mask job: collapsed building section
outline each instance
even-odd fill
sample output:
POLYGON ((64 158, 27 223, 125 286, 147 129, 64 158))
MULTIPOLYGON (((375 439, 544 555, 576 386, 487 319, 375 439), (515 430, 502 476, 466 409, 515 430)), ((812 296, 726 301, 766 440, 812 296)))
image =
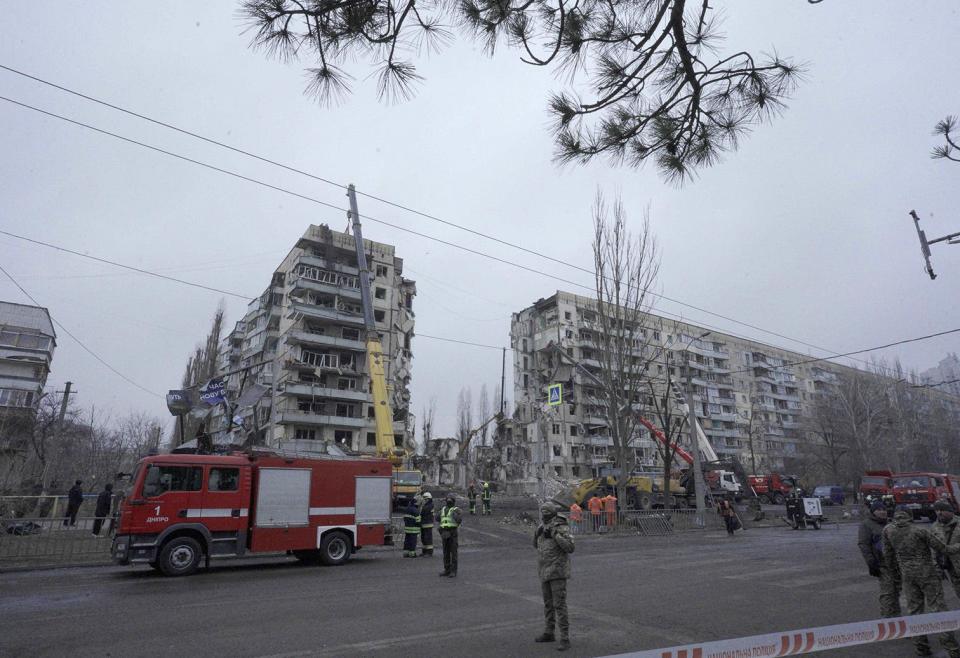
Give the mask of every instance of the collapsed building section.
MULTIPOLYGON (((272 275, 271 283, 261 296, 251 302, 244 317, 221 343, 221 373, 242 370, 228 379, 236 406, 235 433, 247 435, 244 441, 308 452, 325 450, 325 444, 334 444, 359 452, 376 453, 375 423, 367 366, 359 272, 353 235, 312 224, 272 275)), ((381 335, 387 381, 393 412, 393 429, 397 445, 413 451, 414 417, 409 413, 414 321, 413 300, 416 293, 416 283, 403 277, 403 262, 392 245, 363 240, 372 286, 371 294, 376 328, 381 335)))

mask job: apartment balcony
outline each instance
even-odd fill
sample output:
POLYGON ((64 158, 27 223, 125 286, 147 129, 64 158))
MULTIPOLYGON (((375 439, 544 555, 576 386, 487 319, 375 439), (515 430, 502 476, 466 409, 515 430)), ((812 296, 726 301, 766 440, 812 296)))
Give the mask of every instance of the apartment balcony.
POLYGON ((686 349, 692 353, 707 357, 725 359, 729 359, 729 352, 721 348, 720 350, 714 349, 712 345, 708 346, 704 344, 699 344, 696 340, 689 345, 690 346, 686 349))
POLYGON ((703 430, 708 435, 723 437, 741 438, 741 434, 739 428, 711 428, 703 430))
POLYGON ((592 456, 589 462, 591 466, 598 466, 612 463, 612 459, 608 457, 600 457, 592 456))
POLYGON ((588 443, 593 446, 608 447, 613 447, 613 442, 612 437, 608 436, 589 436, 588 439, 589 439, 588 443))
POLYGON ((366 402, 371 400, 371 395, 363 391, 351 390, 346 390, 334 388, 317 386, 309 383, 286 383, 283 387, 283 394, 291 396, 297 396, 366 402))
POLYGON ((582 416, 584 424, 594 425, 605 426, 609 424, 606 416, 601 416, 592 413, 582 416))
POLYGON ((334 285, 313 280, 303 276, 298 276, 293 279, 290 284, 292 290, 306 290, 331 295, 335 295, 358 302, 361 302, 361 291, 356 288, 334 285))
POLYGON ((366 418, 358 417, 350 417, 310 413, 312 412, 290 411, 282 411, 277 414, 277 423, 281 425, 287 424, 306 425, 315 425, 354 429, 360 429, 366 427, 368 422, 366 418))
POLYGON ((366 347, 364 343, 358 340, 353 340, 307 331, 293 331, 288 334, 288 341, 308 345, 330 347, 344 349, 366 353, 366 347))
POLYGON ((773 398, 779 400, 798 402, 800 399, 799 392, 794 394, 769 392, 768 395, 773 398))
POLYGON ((738 420, 738 417, 736 413, 726 413, 722 412, 718 413, 711 412, 709 417, 713 420, 727 422, 734 422, 738 420))
POLYGON ((785 432, 781 429, 774 427, 770 427, 766 429, 765 435, 780 437, 785 437, 785 432))
POLYGON ((304 254, 300 257, 294 265, 293 270, 295 271, 297 265, 303 264, 311 267, 315 267, 354 276, 359 276, 359 272, 358 268, 331 261, 318 257, 304 254))
POLYGON ((357 327, 363 327, 365 323, 362 314, 358 314, 341 311, 333 308, 324 307, 305 303, 294 303, 291 307, 293 312, 291 316, 298 313, 307 318, 320 320, 357 327))

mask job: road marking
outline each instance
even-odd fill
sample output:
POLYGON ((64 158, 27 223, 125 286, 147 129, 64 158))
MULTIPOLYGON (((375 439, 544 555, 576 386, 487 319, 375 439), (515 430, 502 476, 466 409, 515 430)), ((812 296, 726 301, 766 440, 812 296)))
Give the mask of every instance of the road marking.
MULTIPOLYGON (((669 631, 660 627, 649 626, 621 617, 600 612, 590 608, 583 609, 577 608, 570 611, 571 616, 582 616, 605 624, 626 634, 634 635, 640 633, 673 642, 694 642, 694 638, 684 633, 678 633, 669 631)), ((467 582, 472 586, 520 599, 543 606, 542 596, 535 596, 520 590, 488 583, 467 582)))
POLYGON ((481 625, 466 625, 462 628, 445 631, 432 631, 427 633, 413 634, 350 644, 343 644, 332 647, 320 647, 298 651, 275 654, 264 654, 260 658, 296 658, 304 656, 338 655, 355 654, 364 655, 377 650, 389 649, 422 642, 446 639, 454 639, 469 635, 483 634, 494 632, 519 629, 532 625, 529 621, 513 621, 481 625))

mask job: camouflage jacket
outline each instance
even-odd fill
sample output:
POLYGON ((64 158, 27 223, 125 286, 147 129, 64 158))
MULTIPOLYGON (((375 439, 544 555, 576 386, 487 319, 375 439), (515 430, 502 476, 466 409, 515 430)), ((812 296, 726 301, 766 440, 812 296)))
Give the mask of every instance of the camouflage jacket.
POLYGON ((960 544, 947 546, 929 530, 914 525, 911 514, 903 512, 897 512, 892 523, 883 530, 883 553, 886 566, 892 569, 898 569, 904 579, 917 580, 940 579, 940 573, 931 554, 931 549, 943 553, 954 555, 960 552, 960 544))
POLYGON ((539 526, 534 537, 534 546, 538 551, 538 571, 540 580, 544 582, 557 579, 568 579, 570 575, 570 561, 569 554, 574 551, 574 542, 566 519, 560 516, 555 516, 547 522, 539 526))
MULTIPOLYGON (((931 532, 944 543, 950 546, 960 545, 960 520, 956 517, 949 523, 945 524, 938 521, 933 524, 931 528, 931 532)), ((960 575, 960 556, 946 556, 950 567, 950 572, 955 576, 960 575)))

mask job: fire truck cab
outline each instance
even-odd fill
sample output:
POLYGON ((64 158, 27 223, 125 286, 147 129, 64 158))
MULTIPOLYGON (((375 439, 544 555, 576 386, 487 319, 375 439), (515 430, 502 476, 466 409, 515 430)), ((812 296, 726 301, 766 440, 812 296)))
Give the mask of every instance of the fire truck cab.
POLYGON ((186 575, 195 571, 202 560, 237 557, 248 553, 287 552, 306 562, 321 562, 328 565, 342 565, 361 546, 390 544, 392 465, 388 460, 329 456, 292 456, 274 452, 253 452, 224 455, 170 454, 143 458, 133 475, 131 491, 121 506, 119 527, 112 548, 112 558, 120 564, 145 563, 171 576, 186 575))

